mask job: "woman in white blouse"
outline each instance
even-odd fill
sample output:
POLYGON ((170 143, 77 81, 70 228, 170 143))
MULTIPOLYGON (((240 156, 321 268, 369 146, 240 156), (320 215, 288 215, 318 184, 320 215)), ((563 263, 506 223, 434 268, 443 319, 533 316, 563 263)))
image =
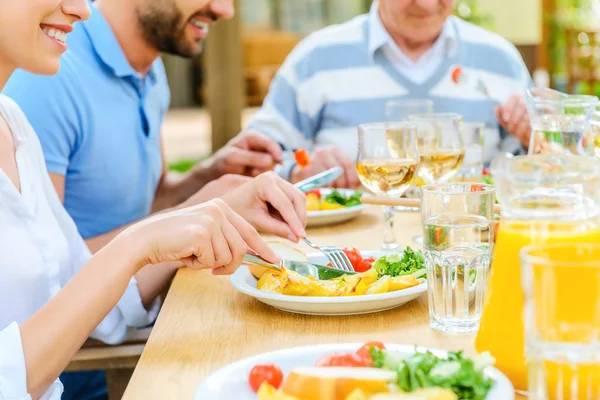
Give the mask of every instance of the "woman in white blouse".
MULTIPOLYGON (((304 236, 305 213, 304 196, 289 184, 271 174, 263 175, 218 200, 194 207, 157 215, 127 229, 95 255, 91 257, 73 222, 61 205, 47 174, 40 145, 35 134, 19 108, 6 97, 0 97, 0 399, 59 399, 63 388, 57 378, 86 339, 91 335, 108 343, 116 343, 124 339, 128 328, 148 324, 156 315, 155 297, 167 283, 175 267, 182 265, 197 269, 212 269, 214 274, 227 274, 235 271, 249 246, 269 261, 277 262, 278 258, 244 219, 245 214, 261 215, 275 225, 282 223, 281 218, 298 237, 304 236), (268 204, 280 212, 278 217, 270 215, 268 204)), ((86 0, 0 0, 0 91, 16 67, 42 74, 53 74, 59 69, 59 57, 66 49, 63 32, 69 32, 73 24, 88 17, 89 11, 86 0)))

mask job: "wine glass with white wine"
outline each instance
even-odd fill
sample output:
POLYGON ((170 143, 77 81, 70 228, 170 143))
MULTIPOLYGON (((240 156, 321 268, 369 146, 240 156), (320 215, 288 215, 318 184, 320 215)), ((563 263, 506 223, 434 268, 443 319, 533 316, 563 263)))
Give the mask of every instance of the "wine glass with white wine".
MULTIPOLYGON (((413 184, 417 175, 419 157, 416 146, 417 128, 415 124, 404 122, 388 122, 359 125, 359 134, 357 168, 358 175, 362 184, 373 193, 378 196, 399 197, 413 184)), ((382 249, 387 250, 398 248, 393 228, 395 211, 394 206, 384 206, 384 213, 385 227, 382 249)))
MULTIPOLYGON (((410 114, 409 121, 417 125, 417 149, 419 156, 418 185, 423 186, 447 182, 451 180, 458 172, 462 166, 465 154, 465 149, 463 141, 463 121, 461 115, 453 113, 410 114)), ((422 235, 417 235, 413 240, 418 243, 422 243, 422 235)))

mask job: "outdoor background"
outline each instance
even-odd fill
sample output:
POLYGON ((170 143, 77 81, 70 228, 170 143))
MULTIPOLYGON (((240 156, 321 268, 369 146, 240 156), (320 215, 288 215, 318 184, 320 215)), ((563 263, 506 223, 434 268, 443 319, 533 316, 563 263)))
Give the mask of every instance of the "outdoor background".
MULTIPOLYGON (((357 15, 368 12, 371 0, 236 0, 237 16, 232 21, 221 22, 211 30, 206 51, 198 59, 188 60, 168 56, 164 57, 172 93, 172 105, 164 129, 165 150, 168 162, 175 168, 184 169, 215 151, 246 125, 253 112, 260 106, 273 76, 287 55, 302 37, 325 26, 346 21, 357 15)), ((600 58, 600 0, 456 0, 455 14, 473 23, 480 25, 505 37, 517 46, 536 81, 566 92, 600 94, 600 72, 596 69, 600 58)))

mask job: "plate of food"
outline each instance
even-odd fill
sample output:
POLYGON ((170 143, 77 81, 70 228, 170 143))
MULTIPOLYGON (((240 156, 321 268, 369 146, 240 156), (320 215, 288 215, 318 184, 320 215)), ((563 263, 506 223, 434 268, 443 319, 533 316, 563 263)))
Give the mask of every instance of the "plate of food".
POLYGON ((195 394, 195 400, 235 399, 240 400, 458 400, 462 399, 483 400, 514 400, 514 388, 506 376, 493 367, 494 359, 486 352, 471 358, 460 352, 449 352, 403 345, 369 342, 364 344, 328 344, 308 346, 281 350, 250 357, 223 367, 206 378, 197 388, 195 394))
MULTIPOLYGON (((427 290, 426 275, 422 251, 415 251, 408 247, 397 252, 361 251, 351 248, 344 249, 357 273, 353 275, 345 275, 330 279, 317 280, 283 268, 281 271, 255 267, 242 266, 231 276, 230 280, 235 289, 264 303, 284 311, 314 315, 350 315, 377 312, 399 307, 423 294, 427 290)), ((328 261, 322 253, 305 254, 295 249, 287 249, 283 245, 275 250, 284 258, 297 261, 307 261, 314 264, 327 265, 328 261)))
POLYGON ((352 219, 361 213, 367 207, 359 201, 363 192, 347 189, 332 189, 323 188, 319 189, 315 189, 306 193, 307 213, 308 220, 307 227, 313 227, 338 223, 352 219))

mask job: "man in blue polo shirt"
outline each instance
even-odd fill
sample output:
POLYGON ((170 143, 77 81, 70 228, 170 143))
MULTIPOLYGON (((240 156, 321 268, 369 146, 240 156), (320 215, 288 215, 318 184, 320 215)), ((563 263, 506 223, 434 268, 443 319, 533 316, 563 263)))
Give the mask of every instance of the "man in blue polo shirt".
MULTIPOLYGON (((183 0, 173 1, 151 0, 128 1, 116 0, 98 0, 91 5, 92 14, 89 20, 76 26, 68 39, 69 50, 63 58, 60 73, 52 77, 36 76, 22 71, 16 72, 3 91, 20 105, 39 136, 53 182, 67 210, 75 221, 81 234, 93 251, 100 249, 126 225, 144 218, 151 212, 176 206, 189 198, 208 183, 226 174, 250 171, 255 175, 268 169, 282 157, 281 150, 275 143, 258 134, 236 138, 223 149, 184 176, 172 176, 166 172, 161 145, 161 128, 165 114, 169 107, 170 95, 164 68, 159 55, 161 51, 186 57, 194 56, 200 52, 210 24, 221 18, 225 19, 234 15, 232 0, 183 0)), ((216 196, 245 180, 226 177, 192 198, 197 202, 216 196)))
MULTIPOLYGON (((126 226, 147 216, 152 212, 183 204, 192 205, 217 196, 246 180, 224 174, 248 172, 254 175, 271 168, 274 162, 282 159, 281 148, 257 133, 236 138, 223 149, 185 175, 175 177, 166 173, 162 155, 160 131, 170 98, 164 67, 159 57, 161 51, 190 58, 199 53, 210 26, 215 20, 232 17, 233 0, 98 0, 91 6, 92 14, 88 21, 78 24, 68 38, 69 51, 63 57, 60 73, 51 77, 31 75, 22 71, 16 72, 3 91, 20 105, 39 136, 52 180, 65 206, 92 251, 97 251, 126 226)), ((60 376, 66 388, 63 399, 90 399, 107 398, 101 374, 80 374, 60 376)), ((291 232, 290 238, 298 237, 291 232)))

